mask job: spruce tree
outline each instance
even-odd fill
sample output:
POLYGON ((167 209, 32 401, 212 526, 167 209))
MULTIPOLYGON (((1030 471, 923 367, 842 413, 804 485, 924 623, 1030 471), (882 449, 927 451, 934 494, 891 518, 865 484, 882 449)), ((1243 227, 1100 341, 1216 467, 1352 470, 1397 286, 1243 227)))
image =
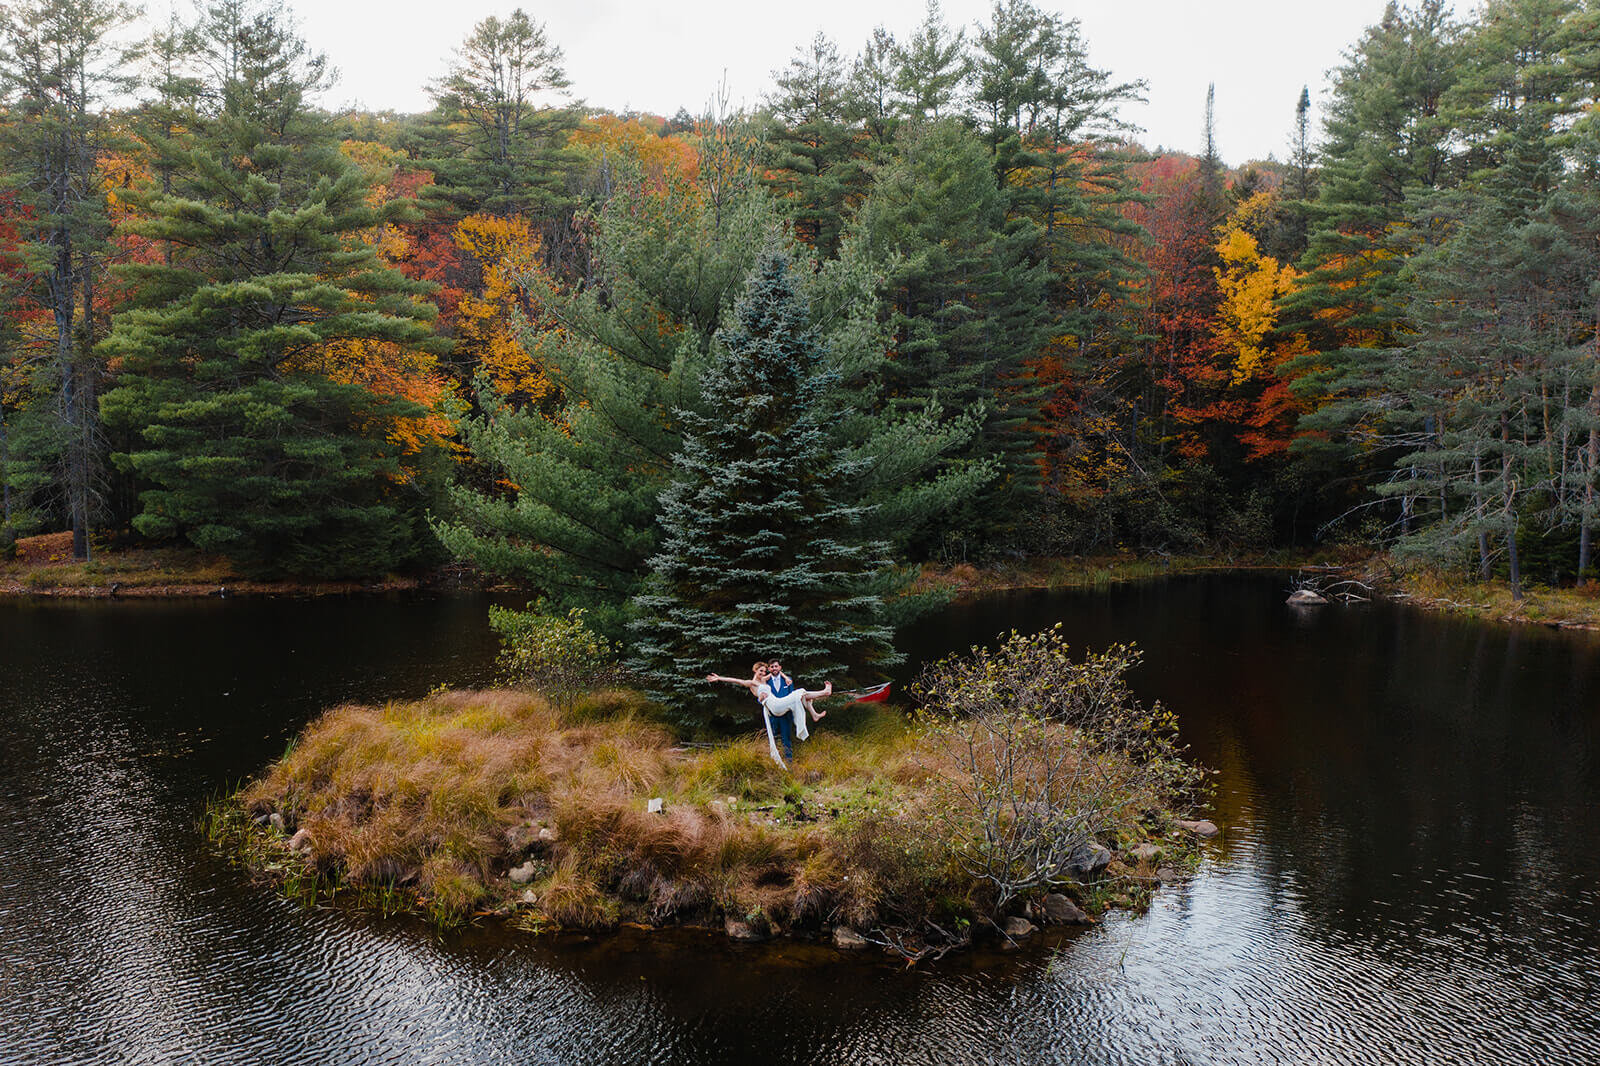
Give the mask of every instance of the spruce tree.
MULTIPOLYGON (((725 130, 703 145, 703 171, 695 188, 623 180, 592 221, 593 283, 577 293, 543 293, 558 327, 523 339, 561 382, 565 406, 555 418, 493 402, 461 425, 473 461, 494 479, 453 485, 450 511, 434 525, 447 549, 486 571, 511 577, 538 589, 558 608, 585 607, 595 628, 623 640, 628 606, 660 545, 657 498, 670 482, 684 427, 677 410, 699 408, 699 376, 717 344, 715 336, 780 221, 776 207, 749 169, 729 164, 731 147, 746 141, 738 130, 725 130)), ((859 463, 851 488, 874 534, 903 544, 961 505, 993 474, 992 466, 958 459, 978 429, 975 421, 922 402, 907 410, 888 410, 895 369, 878 315, 877 278, 861 260, 797 271, 837 369, 838 414, 828 425, 837 452, 859 463)))
POLYGON ((465 483, 452 486, 450 513, 435 525, 447 549, 485 570, 515 578, 536 588, 559 608, 585 607, 594 626, 612 638, 622 638, 625 603, 634 595, 659 542, 655 500, 668 483, 681 436, 674 409, 695 404, 696 382, 718 329, 777 219, 751 173, 745 172, 717 199, 691 189, 656 190, 643 181, 624 181, 592 220, 592 284, 575 293, 547 295, 560 328, 524 338, 561 383, 565 406, 556 418, 486 400, 484 412, 463 422, 462 434, 475 461, 516 491, 465 483))
POLYGON ((809 686, 894 661, 881 595, 887 545, 862 535, 863 508, 848 503, 857 464, 840 457, 830 442, 833 383, 827 356, 790 273, 788 256, 770 249, 763 254, 700 381, 700 411, 682 411, 685 430, 671 485, 660 498, 663 541, 644 592, 634 599, 632 666, 652 695, 678 710, 685 723, 701 720, 717 694, 702 681, 704 673, 757 657, 782 655, 809 686))
POLYGON ((398 447, 386 438, 397 419, 424 413, 415 406, 327 376, 322 367, 330 347, 351 342, 380 342, 420 348, 434 347, 423 286, 382 265, 366 237, 404 209, 368 203, 369 181, 362 169, 342 156, 326 117, 310 109, 304 96, 323 82, 324 64, 294 34, 283 9, 226 0, 207 9, 199 37, 214 49, 207 65, 217 75, 183 145, 166 144, 162 156, 173 161, 169 192, 154 187, 136 195, 144 214, 127 231, 151 241, 161 255, 124 271, 135 295, 102 346, 121 366, 120 384, 103 399, 104 416, 134 443, 116 458, 143 486, 135 528, 151 537, 183 536, 202 549, 225 553, 252 572, 268 575, 369 575, 395 569, 413 548, 412 520, 404 513, 398 447))

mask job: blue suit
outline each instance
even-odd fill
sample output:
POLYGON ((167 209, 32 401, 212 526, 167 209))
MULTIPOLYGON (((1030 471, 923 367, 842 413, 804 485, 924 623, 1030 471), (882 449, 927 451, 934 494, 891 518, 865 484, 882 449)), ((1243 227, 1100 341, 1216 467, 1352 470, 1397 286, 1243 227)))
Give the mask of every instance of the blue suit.
MULTIPOLYGON (((778 738, 781 742, 784 758, 792 761, 795 732, 793 714, 769 715, 768 720, 776 726, 778 738)), ((795 685, 781 674, 776 676, 769 676, 767 683, 771 689, 774 697, 781 698, 794 691, 795 685)))

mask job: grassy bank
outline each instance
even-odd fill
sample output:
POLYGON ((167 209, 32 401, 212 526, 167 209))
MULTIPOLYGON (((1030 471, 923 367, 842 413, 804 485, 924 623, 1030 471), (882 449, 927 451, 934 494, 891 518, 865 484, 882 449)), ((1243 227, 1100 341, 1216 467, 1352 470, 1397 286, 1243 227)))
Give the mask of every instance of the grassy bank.
POLYGON ((322 595, 418 587, 418 578, 391 575, 380 581, 260 581, 244 578, 227 559, 188 548, 97 548, 88 562, 73 559, 70 532, 19 538, 15 558, 0 560, 0 597, 67 597, 176 598, 224 595, 322 595))
POLYGON ((445 926, 494 914, 524 929, 613 927, 619 923, 707 925, 737 936, 821 936, 842 928, 915 957, 959 943, 1020 913, 1040 916, 1046 891, 1062 889, 1091 914, 1113 905, 1141 907, 1159 878, 1193 861, 1192 835, 1176 826, 1173 797, 1126 759, 1074 747, 1066 724, 1044 724, 1036 737, 1072 753, 1073 769, 1099 782, 1081 836, 1111 851, 1105 871, 1016 892, 980 872, 972 849, 980 826, 952 816, 952 785, 971 772, 948 733, 910 722, 898 710, 858 705, 836 709, 801 747, 791 773, 769 760, 764 735, 706 747, 678 745, 637 696, 623 691, 590 695, 564 711, 526 691, 445 691, 415 702, 337 708, 324 714, 262 778, 210 808, 207 827, 214 838, 301 895, 355 897, 385 910, 412 909, 445 926))
POLYGON ((1401 564, 1385 557, 1367 563, 1367 579, 1386 596, 1426 608, 1461 613, 1513 624, 1536 624, 1562 628, 1600 630, 1600 584, 1592 583, 1574 588, 1553 588, 1531 584, 1524 587, 1522 599, 1513 599, 1509 582, 1502 579, 1470 580, 1458 572, 1401 564))
POLYGON ((1359 560, 1347 552, 1308 553, 1303 552, 1226 556, 1152 556, 1129 554, 1080 557, 1045 557, 990 562, 981 567, 968 564, 949 566, 923 565, 913 591, 945 590, 962 596, 1020 589, 1100 588, 1122 583, 1156 580, 1179 574, 1242 570, 1289 570, 1308 565, 1348 564, 1359 560))

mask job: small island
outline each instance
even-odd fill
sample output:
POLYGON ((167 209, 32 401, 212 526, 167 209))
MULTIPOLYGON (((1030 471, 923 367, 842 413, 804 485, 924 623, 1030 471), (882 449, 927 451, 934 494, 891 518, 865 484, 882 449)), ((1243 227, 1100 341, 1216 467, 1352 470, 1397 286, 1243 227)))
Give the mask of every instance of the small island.
POLYGON ((1142 909, 1159 883, 1180 879, 1196 862, 1196 841, 1216 827, 1186 820, 1201 774, 1181 758, 1172 717, 1158 705, 1142 708, 1122 681, 1140 653, 1121 646, 1073 659, 1056 629, 932 664, 913 687, 922 705, 915 715, 881 704, 838 705, 787 768, 770 759, 764 736, 685 743, 663 721, 660 707, 628 689, 438 691, 421 700, 330 709, 260 778, 209 808, 206 825, 211 836, 298 897, 346 899, 387 912, 418 913, 443 927, 496 918, 527 931, 678 925, 710 927, 740 941, 785 936, 830 939, 842 949, 878 946, 914 961, 987 939, 1010 947, 1044 924, 1088 924, 1108 908, 1142 909))

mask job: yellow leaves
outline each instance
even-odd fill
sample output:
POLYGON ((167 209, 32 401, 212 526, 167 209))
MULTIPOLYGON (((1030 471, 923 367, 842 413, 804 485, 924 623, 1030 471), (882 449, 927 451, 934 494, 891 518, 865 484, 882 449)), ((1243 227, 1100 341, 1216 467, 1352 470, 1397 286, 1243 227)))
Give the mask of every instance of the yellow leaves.
POLYGON ((370 184, 367 202, 375 207, 390 199, 389 180, 400 165, 408 160, 400 151, 375 142, 344 140, 340 146, 342 154, 361 167, 367 174, 370 184))
POLYGON ((525 282, 540 271, 540 240, 522 216, 504 218, 488 215, 473 215, 460 221, 453 234, 455 245, 478 261, 482 277, 481 291, 464 293, 458 303, 455 324, 457 354, 472 359, 500 395, 529 404, 540 404, 555 391, 547 374, 522 343, 521 332, 536 316, 537 305, 525 282))
POLYGON ((1242 203, 1223 225, 1216 249, 1224 266, 1213 269, 1221 296, 1214 333, 1232 360, 1231 382, 1236 386, 1270 369, 1275 361, 1263 341, 1277 324, 1277 301, 1294 289, 1298 274, 1293 268, 1261 253, 1256 239, 1248 228, 1259 224, 1273 205, 1272 193, 1257 193, 1242 203))
POLYGON ((693 182, 698 172, 698 154, 692 145, 676 137, 663 137, 636 119, 623 119, 613 115, 600 115, 585 120, 572 134, 568 144, 597 159, 611 153, 635 159, 645 177, 660 183, 693 182))

